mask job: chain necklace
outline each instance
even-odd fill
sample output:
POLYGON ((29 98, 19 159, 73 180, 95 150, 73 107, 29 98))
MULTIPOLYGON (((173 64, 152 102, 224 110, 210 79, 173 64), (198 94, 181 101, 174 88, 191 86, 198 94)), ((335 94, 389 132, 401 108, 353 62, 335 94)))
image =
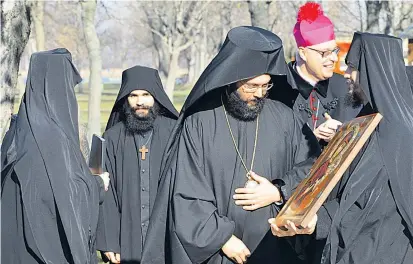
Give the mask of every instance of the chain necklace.
POLYGON ((236 151, 246 172, 247 181, 245 185, 245 188, 251 188, 256 187, 258 183, 254 180, 251 178, 250 173, 253 169, 253 168, 255 157, 257 143, 259 126, 259 114, 258 114, 255 134, 255 138, 253 152, 250 171, 245 163, 242 156, 239 150, 234 136, 231 128, 227 112, 225 106, 223 102, 222 95, 221 96, 221 100, 223 108, 230 134, 236 151))
POLYGON ((152 130, 150 135, 149 135, 148 139, 145 144, 144 143, 140 149, 139 147, 139 151, 141 154, 141 159, 144 160, 146 159, 146 153, 150 152, 149 151, 149 150, 146 146, 149 142, 152 136, 153 132, 153 130, 152 130))

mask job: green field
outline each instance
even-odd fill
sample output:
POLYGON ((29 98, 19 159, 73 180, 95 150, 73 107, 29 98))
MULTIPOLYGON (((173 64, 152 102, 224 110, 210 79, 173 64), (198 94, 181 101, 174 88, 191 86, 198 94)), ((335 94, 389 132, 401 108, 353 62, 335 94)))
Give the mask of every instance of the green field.
MULTIPOLYGON (((118 92, 121 84, 104 84, 101 100, 101 119, 100 121, 102 130, 104 129, 118 92)), ((87 84, 82 84, 83 88, 80 92, 78 87, 76 90, 76 95, 78 103, 80 110, 80 123, 87 123, 88 117, 88 100, 89 95, 88 93, 87 84)), ((174 93, 174 105, 178 111, 181 109, 184 102, 192 87, 193 86, 177 86, 174 93)), ((20 98, 16 98, 15 103, 15 113, 17 113, 20 102, 20 98)))

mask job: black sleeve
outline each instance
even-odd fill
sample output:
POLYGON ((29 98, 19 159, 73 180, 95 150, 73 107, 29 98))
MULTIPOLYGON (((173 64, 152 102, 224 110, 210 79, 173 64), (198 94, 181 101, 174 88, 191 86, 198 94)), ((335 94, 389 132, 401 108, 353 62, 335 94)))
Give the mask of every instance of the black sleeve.
POLYGON ((326 203, 321 207, 317 213, 318 218, 315 233, 315 238, 318 240, 324 239, 328 236, 330 229, 333 217, 335 214, 338 208, 339 204, 337 200, 337 198, 326 203))
POLYGON ((213 191, 203 172, 203 151, 197 148, 201 145, 201 139, 197 132, 196 128, 190 127, 185 123, 179 144, 178 157, 179 161, 177 167, 174 193, 172 198, 173 218, 177 235, 187 254, 193 263, 202 263, 221 249, 224 244, 228 241, 233 234, 235 227, 235 223, 224 216, 219 214, 216 207, 216 199, 213 191))
POLYGON ((99 190, 99 204, 102 204, 104 198, 105 192, 105 188, 103 179, 98 175, 93 175, 93 177, 94 177, 99 190))
POLYGON ((116 198, 116 194, 114 184, 116 180, 116 176, 114 167, 115 163, 114 149, 113 145, 109 139, 105 138, 107 142, 106 156, 106 160, 105 164, 106 170, 110 175, 110 182, 109 186, 108 191, 104 193, 104 197, 103 202, 100 206, 99 214, 99 218, 97 230, 96 246, 97 250, 105 252, 109 251, 110 252, 120 253, 120 215, 116 198))
POLYGON ((312 166, 321 152, 319 145, 316 138, 310 128, 297 117, 294 115, 294 129, 293 133, 292 144, 294 144, 294 164, 292 169, 285 175, 283 179, 277 179, 272 182, 279 188, 283 201, 287 201, 290 197, 293 191, 298 185, 300 182, 306 178, 312 166))

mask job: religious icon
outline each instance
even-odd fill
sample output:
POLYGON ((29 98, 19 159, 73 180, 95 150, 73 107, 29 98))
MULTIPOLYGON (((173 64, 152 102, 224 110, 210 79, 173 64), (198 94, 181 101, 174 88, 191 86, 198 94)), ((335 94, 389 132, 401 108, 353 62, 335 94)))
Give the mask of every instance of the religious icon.
POLYGON ((366 142, 382 118, 381 114, 374 114, 354 119, 346 123, 341 127, 312 167, 308 177, 299 184, 296 190, 276 217, 276 223, 279 227, 285 225, 287 220, 289 220, 299 226, 306 226, 322 205, 329 194, 333 189, 358 153, 366 142))

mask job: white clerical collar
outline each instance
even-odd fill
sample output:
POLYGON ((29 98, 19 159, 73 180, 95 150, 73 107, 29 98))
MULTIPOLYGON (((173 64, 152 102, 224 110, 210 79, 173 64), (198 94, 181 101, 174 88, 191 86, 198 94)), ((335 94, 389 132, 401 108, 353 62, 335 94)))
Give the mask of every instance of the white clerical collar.
POLYGON ((300 69, 301 68, 296 65, 298 64, 295 64, 295 68, 297 72, 300 76, 303 79, 307 82, 312 86, 313 86, 314 88, 317 83, 317 81, 314 81, 305 76, 300 69))

